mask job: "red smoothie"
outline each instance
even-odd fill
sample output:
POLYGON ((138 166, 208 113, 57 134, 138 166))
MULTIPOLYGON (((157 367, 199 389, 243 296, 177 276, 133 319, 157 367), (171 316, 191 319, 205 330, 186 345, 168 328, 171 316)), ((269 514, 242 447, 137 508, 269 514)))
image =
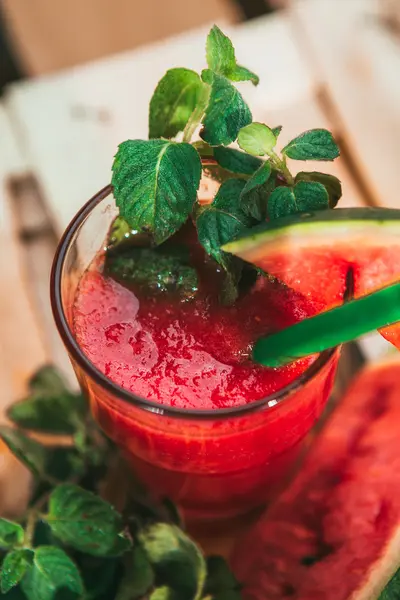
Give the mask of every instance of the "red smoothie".
POLYGON ((258 507, 267 500, 276 484, 287 471, 301 447, 301 441, 319 416, 330 392, 337 359, 336 354, 304 383, 294 385, 295 389, 282 399, 273 396, 301 376, 314 359, 305 359, 279 369, 270 369, 254 364, 251 358, 252 345, 258 337, 287 326, 315 312, 317 308, 300 295, 265 277, 260 277, 250 290, 231 307, 222 306, 208 277, 200 277, 199 290, 190 302, 171 294, 145 294, 134 286, 122 285, 104 274, 101 260, 94 263, 81 279, 74 303, 72 328, 78 344, 93 364, 111 380, 134 395, 182 411, 174 414, 156 407, 147 410, 112 395, 78 369, 78 376, 91 401, 93 412, 104 431, 122 447, 140 477, 157 495, 170 497, 181 506, 189 517, 200 518, 231 517, 258 507), (220 409, 246 408, 255 409, 229 414, 220 409), (255 402, 271 396, 269 404, 255 402))

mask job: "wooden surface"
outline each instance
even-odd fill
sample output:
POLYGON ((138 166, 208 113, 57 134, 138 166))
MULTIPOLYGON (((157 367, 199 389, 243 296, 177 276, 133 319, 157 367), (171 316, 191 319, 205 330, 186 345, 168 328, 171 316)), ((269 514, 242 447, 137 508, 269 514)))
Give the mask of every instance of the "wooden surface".
MULTIPOLYGON (((206 26, 196 31, 64 72, 13 85, 0 107, 0 323, 0 410, 24 393, 28 374, 47 361, 57 362, 71 377, 71 371, 51 318, 48 297, 49 270, 57 239, 73 215, 90 196, 109 181, 111 160, 119 142, 128 138, 146 137, 148 101, 157 81, 170 66, 183 64, 196 69, 203 67, 206 26)), ((341 10, 337 11, 337 0, 293 0, 292 13, 281 13, 226 30, 233 35, 239 60, 261 75, 261 86, 240 85, 257 120, 284 126, 280 144, 308 128, 328 126, 342 143, 344 151, 340 160, 326 167, 342 179, 344 190, 343 205, 381 204, 400 207, 398 192, 400 188, 400 78, 393 75, 400 72, 400 43, 367 20, 379 10, 375 0, 351 0, 341 3, 341 10)), ((387 352, 388 345, 374 334, 360 344, 367 358, 378 358, 387 352)), ((0 455, 0 485, 4 474, 16 466, 0 455)), ((3 493, 0 510, 10 502, 3 493)), ((292 167, 305 168, 300 162, 292 167)))
POLYGON ((204 0, 188 4, 185 0, 147 0, 143 2, 128 0, 69 0, 65 2, 50 0, 2 0, 2 7, 11 35, 11 41, 27 74, 36 75, 50 72, 84 63, 98 58, 137 47, 196 27, 214 20, 231 22, 239 19, 240 14, 233 0, 204 0))

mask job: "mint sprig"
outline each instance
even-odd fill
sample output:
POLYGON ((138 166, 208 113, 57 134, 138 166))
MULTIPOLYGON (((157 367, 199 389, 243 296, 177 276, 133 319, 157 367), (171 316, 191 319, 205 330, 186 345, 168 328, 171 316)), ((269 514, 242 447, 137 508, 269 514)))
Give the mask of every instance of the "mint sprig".
MULTIPOLYGON (((339 149, 331 133, 323 128, 304 132, 289 142, 280 153, 275 148, 283 126, 270 127, 266 124, 253 122, 250 109, 233 82, 249 81, 256 85, 259 77, 238 63, 232 41, 215 25, 207 37, 206 48, 207 68, 199 74, 184 68, 170 69, 159 83, 150 102, 149 125, 150 140, 130 140, 120 145, 114 161, 112 180, 116 202, 120 212, 120 221, 114 236, 123 241, 133 230, 147 236, 146 244, 160 245, 172 236, 190 219, 196 223, 199 240, 207 252, 224 267, 228 294, 222 295, 233 302, 238 295, 244 266, 240 260, 228 261, 217 248, 218 240, 234 234, 236 227, 228 227, 232 215, 239 213, 254 225, 266 219, 273 219, 296 213, 335 206, 341 195, 341 184, 337 178, 323 173, 302 171, 296 177, 291 173, 289 160, 334 160, 339 154, 339 149), (217 208, 222 196, 215 198, 212 209, 199 218, 203 210, 197 198, 201 172, 222 184, 240 180, 244 182, 240 195, 223 202, 225 217, 217 208), (228 146, 237 142, 241 150, 228 146), (193 139, 197 132, 201 139, 193 139)), ((110 232, 110 246, 114 245, 110 232)))
POLYGON ((235 54, 235 50, 231 41, 221 30, 218 26, 214 25, 207 38, 206 47, 206 54, 208 67, 216 73, 224 76, 232 81, 251 81, 254 85, 258 85, 259 81, 259 77, 248 69, 237 64, 235 54))
POLYGON ((182 529, 176 508, 168 500, 156 505, 149 501, 126 467, 121 480, 131 480, 123 512, 117 511, 111 503, 100 496, 99 491, 107 488, 107 475, 110 465, 115 463, 117 451, 105 438, 92 420, 87 403, 71 402, 70 414, 64 406, 52 432, 47 414, 39 402, 51 397, 57 405, 63 405, 63 398, 78 396, 67 388, 63 379, 53 367, 45 366, 30 381, 30 396, 17 403, 18 412, 10 408, 9 414, 16 427, 0 427, 0 433, 9 448, 30 470, 33 478, 30 498, 24 514, 15 521, 0 517, 0 596, 12 600, 145 600, 153 597, 170 597, 179 600, 218 600, 219 594, 214 593, 216 576, 222 582, 222 594, 231 592, 233 578, 223 558, 218 564, 219 578, 214 566, 209 566, 198 546, 182 529), (32 439, 29 432, 19 428, 20 421, 24 428, 28 427, 27 414, 34 430, 58 435, 68 427, 71 442, 66 446, 65 434, 60 443, 49 446, 32 439), (65 459, 72 456, 74 460, 71 464, 65 459))

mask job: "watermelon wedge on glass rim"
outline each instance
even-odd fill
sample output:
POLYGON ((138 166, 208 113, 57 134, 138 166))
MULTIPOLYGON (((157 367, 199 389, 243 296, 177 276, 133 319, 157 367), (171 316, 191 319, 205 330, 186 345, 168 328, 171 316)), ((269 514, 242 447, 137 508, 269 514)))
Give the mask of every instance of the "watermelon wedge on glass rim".
MULTIPOLYGON (((400 280, 400 210, 384 208, 347 208, 303 213, 270 221, 241 234, 239 238, 225 245, 224 250, 256 265, 303 296, 314 305, 316 313, 341 305, 344 301, 349 269, 352 273, 354 286, 353 292, 355 299, 400 280)), ((382 335, 396 346, 400 348, 400 326, 396 324, 380 331, 382 335)))

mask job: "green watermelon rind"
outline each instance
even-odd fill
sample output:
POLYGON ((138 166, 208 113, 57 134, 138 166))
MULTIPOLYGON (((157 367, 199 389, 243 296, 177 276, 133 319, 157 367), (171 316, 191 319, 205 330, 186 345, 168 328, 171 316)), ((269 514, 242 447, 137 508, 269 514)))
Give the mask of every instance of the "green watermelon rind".
POLYGON ((385 236, 392 231, 397 235, 400 235, 400 209, 366 207, 362 208, 331 209, 309 213, 303 213, 270 221, 243 232, 239 237, 224 245, 223 250, 245 259, 258 254, 262 256, 267 247, 271 247, 274 243, 283 241, 302 246, 312 245, 313 238, 328 240, 345 239, 350 242, 353 236, 358 238, 360 234, 365 236, 366 243, 373 237, 385 236))

